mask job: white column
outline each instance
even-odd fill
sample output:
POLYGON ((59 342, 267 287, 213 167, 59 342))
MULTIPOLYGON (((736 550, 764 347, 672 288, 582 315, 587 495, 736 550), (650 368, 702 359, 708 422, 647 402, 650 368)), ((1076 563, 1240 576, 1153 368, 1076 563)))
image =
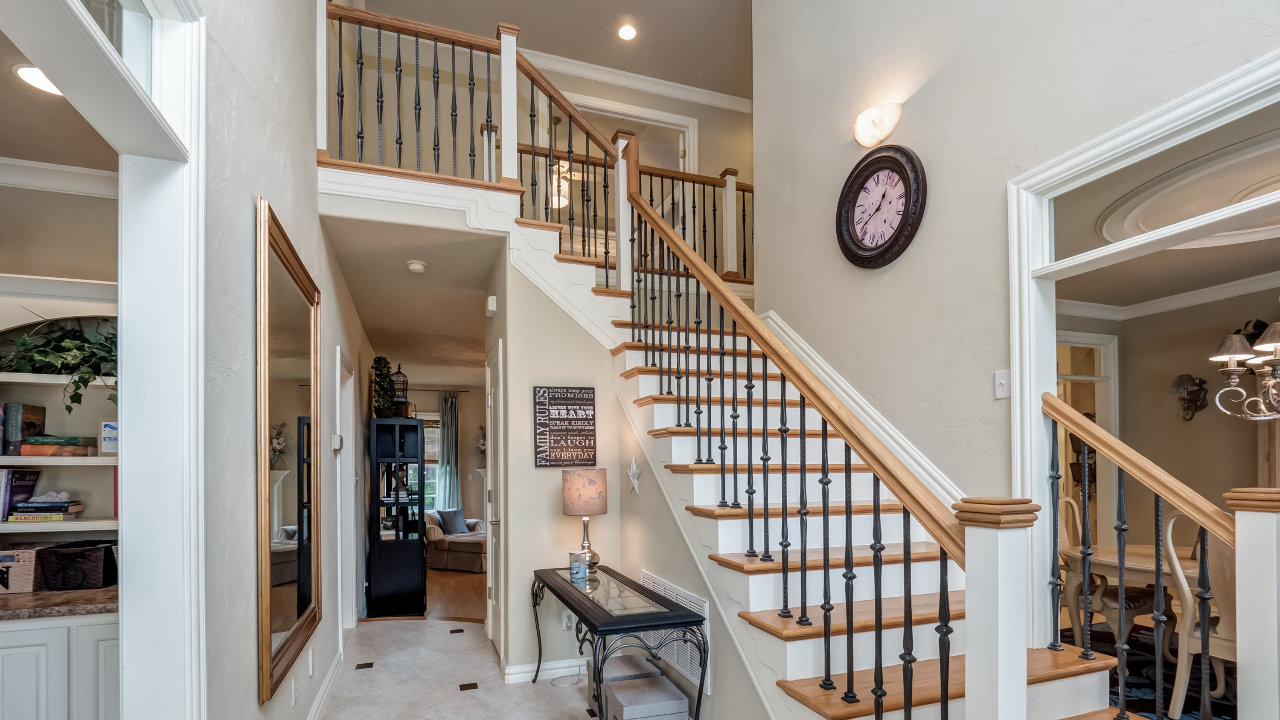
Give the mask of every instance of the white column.
POLYGON ((624 152, 629 142, 634 140, 634 134, 620 130, 614 134, 613 141, 618 153, 618 159, 615 165, 615 177, 614 184, 615 192, 617 256, 617 287, 623 290, 631 290, 633 275, 631 236, 631 212, 628 194, 633 189, 628 187, 628 167, 624 152))
POLYGON ((1280 616, 1276 611, 1280 593, 1280 488, 1251 488, 1233 489, 1225 495, 1229 508, 1235 512, 1236 528, 1236 616, 1238 621, 1236 665, 1237 669, 1239 718, 1280 718, 1280 616))
POLYGON ((518 179, 517 93, 518 83, 517 56, 517 39, 520 28, 507 24, 498 24, 498 37, 501 43, 500 54, 500 118, 501 150, 500 159, 502 179, 518 179))
POLYGON ((965 716, 987 720, 1025 720, 1027 716, 1027 653, 1029 645, 1027 591, 1031 530, 1040 507, 1026 499, 1008 498, 966 498, 953 506, 957 518, 965 528, 965 547, 966 627, 981 629, 966 635, 965 716))
POLYGON ((723 224, 721 230, 722 246, 720 250, 721 267, 714 268, 718 274, 724 274, 733 270, 736 266, 735 260, 738 256, 738 241, 737 234, 738 226, 736 220, 738 216, 736 186, 738 170, 731 168, 727 168, 719 175, 725 182, 720 207, 720 213, 723 224))

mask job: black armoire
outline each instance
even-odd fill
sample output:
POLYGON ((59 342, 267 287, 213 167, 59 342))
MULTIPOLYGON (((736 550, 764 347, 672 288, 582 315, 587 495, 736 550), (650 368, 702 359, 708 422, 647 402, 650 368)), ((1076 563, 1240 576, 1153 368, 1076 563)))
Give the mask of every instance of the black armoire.
POLYGON ((370 501, 367 532, 368 542, 366 603, 368 617, 421 616, 425 613, 425 592, 426 586, 424 497, 421 490, 425 472, 423 421, 413 418, 372 419, 370 437, 370 501))

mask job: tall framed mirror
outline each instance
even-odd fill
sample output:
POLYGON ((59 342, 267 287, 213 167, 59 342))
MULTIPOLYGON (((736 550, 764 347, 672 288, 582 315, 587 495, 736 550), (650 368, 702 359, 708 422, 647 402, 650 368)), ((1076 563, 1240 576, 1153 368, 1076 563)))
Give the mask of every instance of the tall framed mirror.
POLYGON ((259 704, 269 701, 318 625, 321 617, 320 586, 319 462, 318 431, 320 400, 319 366, 320 293, 267 201, 258 197, 257 214, 257 538, 259 704))

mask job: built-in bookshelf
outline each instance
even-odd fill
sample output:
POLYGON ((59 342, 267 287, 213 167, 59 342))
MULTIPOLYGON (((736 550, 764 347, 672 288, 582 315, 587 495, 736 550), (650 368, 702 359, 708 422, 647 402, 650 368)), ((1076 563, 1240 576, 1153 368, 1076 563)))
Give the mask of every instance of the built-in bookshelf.
POLYGON ((20 534, 37 533, 42 534, 68 532, 102 532, 118 530, 118 518, 78 518, 71 520, 65 520, 54 522, 6 522, 0 523, 0 534, 20 534))

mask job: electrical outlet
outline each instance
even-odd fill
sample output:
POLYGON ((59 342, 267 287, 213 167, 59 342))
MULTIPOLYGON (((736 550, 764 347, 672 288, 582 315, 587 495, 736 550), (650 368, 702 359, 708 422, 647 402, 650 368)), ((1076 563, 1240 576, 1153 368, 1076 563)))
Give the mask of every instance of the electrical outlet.
POLYGON ((575 618, 571 611, 566 610, 562 612, 562 629, 567 630, 571 630, 574 626, 574 622, 575 618))
POLYGON ((1006 399, 1010 398, 1011 392, 1011 385, 1010 370, 1000 370, 995 373, 994 388, 995 399, 1006 399))
POLYGON ((307 656, 308 660, 308 678, 313 677, 314 673, 313 648, 308 647, 308 652, 307 656))
POLYGON ((296 678, 291 678, 291 707, 296 706, 297 694, 297 689, 296 678))

